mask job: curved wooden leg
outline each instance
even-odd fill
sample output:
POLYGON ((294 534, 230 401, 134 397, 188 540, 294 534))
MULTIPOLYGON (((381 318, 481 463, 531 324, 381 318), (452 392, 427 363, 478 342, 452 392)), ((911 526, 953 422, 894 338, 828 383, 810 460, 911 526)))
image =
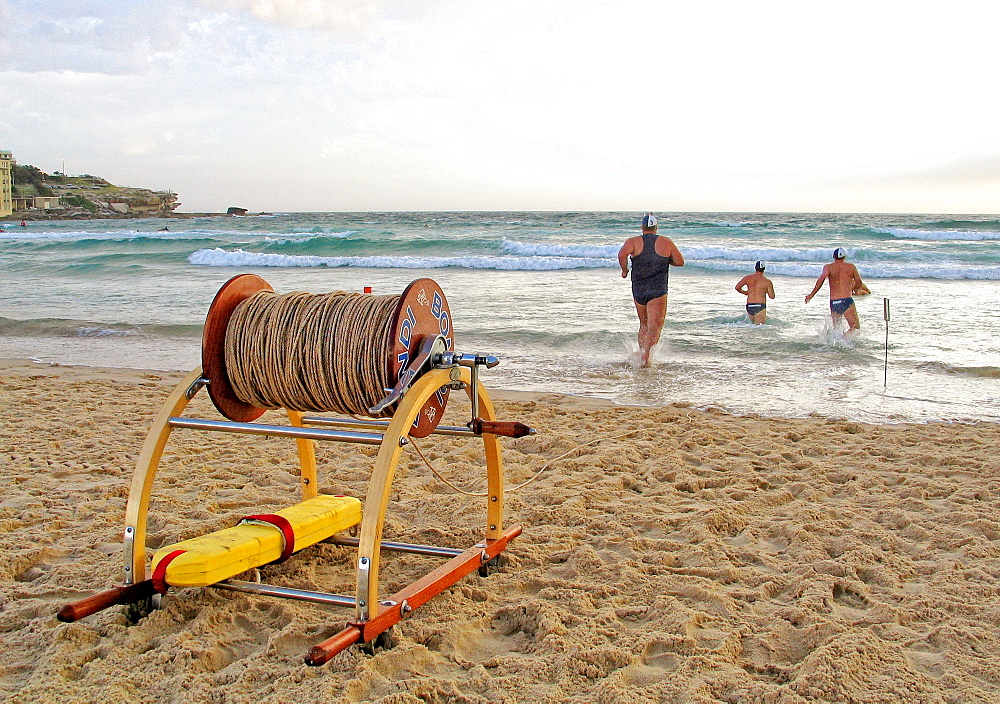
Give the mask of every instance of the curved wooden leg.
MULTIPOLYGON (((310 439, 296 438, 300 467, 300 479, 303 501, 318 496, 317 480, 318 482, 315 447, 315 441, 310 439)), ((304 416, 303 412, 286 409, 291 425, 298 427, 305 427, 302 420, 304 416)))
MULTIPOLYGON (((490 433, 483 433, 481 437, 483 441, 486 460, 487 482, 487 512, 486 537, 487 541, 500 539, 503 535, 504 495, 504 477, 500 444, 497 436, 490 433)), ((479 406, 477 416, 484 421, 496 421, 496 414, 485 387, 479 384, 477 393, 479 406)), ((471 389, 467 389, 471 399, 471 389)))
POLYGON ((131 483, 125 514, 124 584, 128 585, 146 580, 146 564, 145 547, 148 509, 152 486, 163 451, 172 430, 168 418, 180 414, 189 403, 193 393, 189 397, 189 391, 195 388, 196 382, 203 376, 200 365, 190 372, 174 389, 161 406, 144 441, 131 483))
MULTIPOLYGON (((438 369, 424 374, 404 396, 387 428, 375 462, 363 511, 358 554, 357 602, 356 615, 358 622, 364 622, 378 615, 378 581, 383 524, 392 482, 408 432, 426 400, 442 387, 452 381, 451 373, 455 370, 438 369)), ((484 433, 482 437, 486 459, 488 491, 487 503, 486 542, 504 539, 503 518, 504 498, 503 491, 504 479, 499 441, 495 435, 484 433)), ((478 415, 485 420, 496 420, 495 412, 485 388, 480 384, 478 388, 478 415)), ((470 369, 460 367, 460 381, 471 384, 470 369)))
POLYGON ((356 605, 356 617, 358 621, 367 621, 369 617, 378 614, 378 579, 383 523, 391 486, 405 440, 425 401, 440 388, 452 381, 447 370, 433 370, 420 377, 401 400, 385 431, 375 462, 363 510, 358 552, 356 605))

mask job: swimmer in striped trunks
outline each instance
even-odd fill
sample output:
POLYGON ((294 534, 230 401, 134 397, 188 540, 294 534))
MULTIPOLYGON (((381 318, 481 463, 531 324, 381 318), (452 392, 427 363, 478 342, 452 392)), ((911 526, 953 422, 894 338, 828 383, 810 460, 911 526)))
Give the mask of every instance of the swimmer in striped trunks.
POLYGON ((747 296, 746 311, 751 322, 755 324, 762 324, 766 322, 766 301, 768 297, 774 300, 775 296, 772 282, 763 274, 766 267, 764 261, 757 261, 755 265, 755 273, 743 277, 735 286, 736 291, 747 296))
POLYGON ((838 324, 841 318, 845 318, 850 326, 848 332, 860 328, 860 322, 852 295, 857 291, 867 290, 855 266, 846 262, 846 251, 839 247, 834 250, 832 263, 826 264, 811 293, 805 297, 805 304, 809 302, 822 286, 825 281, 829 280, 831 314, 834 324, 838 324))

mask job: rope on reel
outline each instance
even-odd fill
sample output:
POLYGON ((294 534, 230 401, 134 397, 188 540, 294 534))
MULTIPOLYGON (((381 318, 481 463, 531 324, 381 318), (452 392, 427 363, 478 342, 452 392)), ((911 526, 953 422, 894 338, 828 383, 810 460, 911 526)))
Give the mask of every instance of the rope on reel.
MULTIPOLYGON (((218 411, 231 421, 249 423, 262 415, 266 409, 285 408, 291 411, 336 412, 372 417, 392 416, 408 386, 425 370, 427 356, 454 348, 450 309, 443 292, 434 280, 425 278, 412 281, 399 296, 348 293, 341 291, 323 294, 295 292, 278 295, 266 281, 250 273, 232 277, 218 292, 206 317, 202 347, 202 365, 210 396, 218 411)), ((436 428, 447 404, 448 388, 442 388, 426 401, 410 435, 423 438, 436 428)))
MULTIPOLYGON (((394 314, 401 298, 397 295, 368 295, 339 291, 316 295, 299 292, 280 294, 261 290, 238 305, 229 320, 225 341, 225 364, 233 391, 240 400, 260 408, 285 408, 298 411, 332 411, 370 416, 369 409, 385 396, 385 389, 396 382, 388 376, 388 356, 394 314)), ((388 408, 379 415, 392 415, 388 408)))

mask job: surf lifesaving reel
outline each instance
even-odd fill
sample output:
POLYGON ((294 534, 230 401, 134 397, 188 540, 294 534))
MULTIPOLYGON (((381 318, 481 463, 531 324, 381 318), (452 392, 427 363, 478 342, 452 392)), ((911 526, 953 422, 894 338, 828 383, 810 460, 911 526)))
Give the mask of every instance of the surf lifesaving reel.
POLYGON ((432 279, 416 279, 398 298, 353 294, 276 294, 262 278, 247 274, 234 277, 219 290, 205 320, 201 364, 182 380, 163 403, 143 444, 127 499, 123 545, 124 577, 122 584, 61 608, 58 618, 69 623, 119 603, 141 612, 172 587, 206 587, 353 608, 354 616, 340 633, 310 649, 305 662, 319 666, 353 643, 370 643, 414 610, 473 571, 484 575, 513 538, 521 533, 520 526, 503 527, 504 478, 499 437, 520 437, 535 432, 523 423, 499 421, 479 373, 498 364, 496 356, 454 352, 450 310, 441 288, 432 279), (146 553, 147 517, 155 476, 166 445, 174 429, 285 437, 296 440, 302 501, 273 513, 250 515, 229 528, 156 549, 147 571, 146 553), (384 541, 383 530, 392 482, 403 451, 412 439, 434 435, 461 437, 482 443, 486 486, 483 539, 464 549, 384 541), (242 573, 281 560, 321 541, 357 549, 354 596, 288 588, 236 579, 242 573), (318 493, 315 441, 335 441, 379 446, 365 499, 318 493), (385 599, 379 594, 379 569, 383 550, 446 558, 446 562, 385 599), (471 403, 471 418, 465 426, 440 425, 451 391, 466 391, 471 403), (205 387, 223 420, 182 416, 189 402, 205 387), (288 425, 254 422, 269 408, 284 409, 288 425), (310 415, 330 411, 349 414, 351 418, 310 415), (367 385, 354 383, 369 376, 367 385))

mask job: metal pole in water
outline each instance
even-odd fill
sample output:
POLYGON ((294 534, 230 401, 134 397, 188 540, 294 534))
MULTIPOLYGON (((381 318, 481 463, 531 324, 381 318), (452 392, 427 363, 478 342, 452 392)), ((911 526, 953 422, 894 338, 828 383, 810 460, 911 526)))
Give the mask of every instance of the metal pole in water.
POLYGON ((884 382, 884 385, 887 389, 887 376, 888 354, 888 343, 889 329, 890 313, 889 298, 883 298, 883 307, 884 319, 886 327, 885 346, 884 382))

